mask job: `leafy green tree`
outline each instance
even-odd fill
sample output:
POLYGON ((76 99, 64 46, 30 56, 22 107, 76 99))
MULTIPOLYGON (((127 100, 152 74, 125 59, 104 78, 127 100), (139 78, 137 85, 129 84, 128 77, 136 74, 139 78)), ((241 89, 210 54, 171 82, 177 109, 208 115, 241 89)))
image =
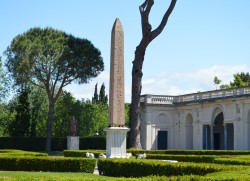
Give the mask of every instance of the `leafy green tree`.
POLYGON ((230 86, 233 88, 236 87, 240 87, 249 86, 250 84, 250 77, 249 73, 245 73, 241 72, 242 73, 238 73, 233 75, 234 77, 234 81, 232 82, 230 82, 230 86))
POLYGON ((10 136, 9 131, 9 126, 15 119, 15 115, 16 113, 12 111, 11 110, 10 105, 6 103, 0 103, 0 126, 1 124, 0 129, 0 136, 2 137, 6 136, 10 136))
POLYGON ((77 38, 64 32, 49 28, 31 28, 30 30, 14 38, 5 52, 7 56, 7 61, 6 65, 16 82, 16 83, 29 82, 45 90, 47 94, 49 104, 49 108, 46 128, 46 151, 51 151, 51 138, 55 104, 61 93, 63 88, 64 87, 73 82, 78 82, 79 84, 86 83, 92 78, 97 76, 104 68, 104 66, 100 51, 96 48, 95 48, 91 42, 85 39, 77 38))
POLYGON ((10 81, 9 77, 7 75, 2 66, 2 61, 0 56, 0 101, 2 101, 6 98, 9 91, 10 81))
POLYGON ((233 82, 228 83, 230 84, 224 84, 220 86, 220 89, 224 89, 233 88, 241 87, 250 86, 250 77, 249 73, 240 72, 242 73, 238 73, 233 75, 234 78, 233 82))
POLYGON ((131 117, 130 112, 130 104, 129 103, 125 103, 125 125, 128 127, 130 127, 130 121, 131 117))
POLYGON ((218 85, 222 82, 216 75, 214 78, 214 84, 216 85, 216 89, 217 89, 217 85, 218 85))
POLYGON ((63 91, 59 98, 55 108, 55 114, 54 127, 53 125, 54 130, 53 132, 55 137, 64 137, 68 135, 68 125, 70 120, 73 115, 79 123, 80 120, 79 120, 82 109, 81 108, 81 103, 80 101, 75 99, 71 93, 66 91, 63 91))
POLYGON ((79 135, 84 137, 89 136, 93 136, 97 134, 98 132, 98 135, 105 135, 105 132, 102 130, 108 126, 108 106, 109 105, 100 103, 101 104, 92 103, 89 101, 82 101, 82 112, 80 117, 79 126, 79 135))
POLYGON ((44 128, 46 124, 44 124, 46 121, 46 117, 47 117, 45 113, 49 112, 48 111, 48 101, 47 96, 45 90, 40 88, 40 87, 32 85, 31 84, 29 97, 30 107, 31 114, 30 112, 31 117, 30 124, 30 136, 33 137, 39 136, 45 136, 44 129, 44 128), (38 129, 38 127, 40 124, 40 129, 38 129), (40 133, 44 132, 43 133, 43 134, 40 133))

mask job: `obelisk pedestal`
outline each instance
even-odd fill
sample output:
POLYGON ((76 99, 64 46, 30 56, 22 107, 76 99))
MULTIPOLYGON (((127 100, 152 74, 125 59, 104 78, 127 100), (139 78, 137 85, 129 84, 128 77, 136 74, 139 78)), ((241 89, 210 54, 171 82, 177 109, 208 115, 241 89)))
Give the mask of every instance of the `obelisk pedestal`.
POLYGON ((109 127, 103 130, 107 132, 106 139, 106 156, 109 158, 126 158, 126 134, 129 130, 129 128, 125 127, 124 102, 124 34, 122 26, 120 20, 117 18, 114 23, 112 30, 111 37, 111 47, 110 70, 110 75, 109 98, 109 127))

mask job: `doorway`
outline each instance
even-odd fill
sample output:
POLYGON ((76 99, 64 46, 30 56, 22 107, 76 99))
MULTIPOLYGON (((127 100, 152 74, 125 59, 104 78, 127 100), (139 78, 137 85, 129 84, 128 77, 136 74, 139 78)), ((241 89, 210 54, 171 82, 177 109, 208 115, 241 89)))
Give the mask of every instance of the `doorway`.
POLYGON ((216 150, 220 150, 221 149, 220 146, 220 133, 214 133, 214 149, 216 150))
POLYGON ((168 149, 168 131, 158 131, 157 140, 157 149, 160 150, 164 150, 168 149))

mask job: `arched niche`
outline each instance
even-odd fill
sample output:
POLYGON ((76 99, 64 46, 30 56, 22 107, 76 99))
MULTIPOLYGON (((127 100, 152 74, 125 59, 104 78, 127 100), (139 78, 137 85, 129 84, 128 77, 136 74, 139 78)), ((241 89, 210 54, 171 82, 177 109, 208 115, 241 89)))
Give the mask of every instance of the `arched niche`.
POLYGON ((224 115, 223 110, 221 106, 219 106, 215 108, 212 114, 212 118, 211 123, 213 127, 211 134, 213 134, 213 149, 217 150, 221 150, 225 148, 225 144, 224 127, 224 115))
POLYGON ((160 113, 155 117, 154 124, 157 126, 163 127, 162 126, 164 127, 173 125, 172 124, 172 122, 169 115, 165 113, 160 113))
POLYGON ((185 149, 189 149, 192 150, 193 148, 193 117, 191 113, 188 113, 186 116, 184 125, 185 135, 185 149))

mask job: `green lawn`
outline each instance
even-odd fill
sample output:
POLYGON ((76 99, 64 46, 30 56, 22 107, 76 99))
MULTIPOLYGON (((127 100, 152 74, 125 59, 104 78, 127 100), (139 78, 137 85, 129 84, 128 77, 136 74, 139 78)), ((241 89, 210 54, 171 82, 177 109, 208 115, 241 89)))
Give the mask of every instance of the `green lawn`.
POLYGON ((33 172, 15 171, 0 171, 0 180, 21 180, 25 181, 30 180, 53 180, 57 181, 60 177, 60 180, 90 180, 96 178, 100 179, 101 180, 107 180, 111 179, 110 177, 108 178, 104 176, 102 176, 86 173, 79 173, 61 172, 33 172))

